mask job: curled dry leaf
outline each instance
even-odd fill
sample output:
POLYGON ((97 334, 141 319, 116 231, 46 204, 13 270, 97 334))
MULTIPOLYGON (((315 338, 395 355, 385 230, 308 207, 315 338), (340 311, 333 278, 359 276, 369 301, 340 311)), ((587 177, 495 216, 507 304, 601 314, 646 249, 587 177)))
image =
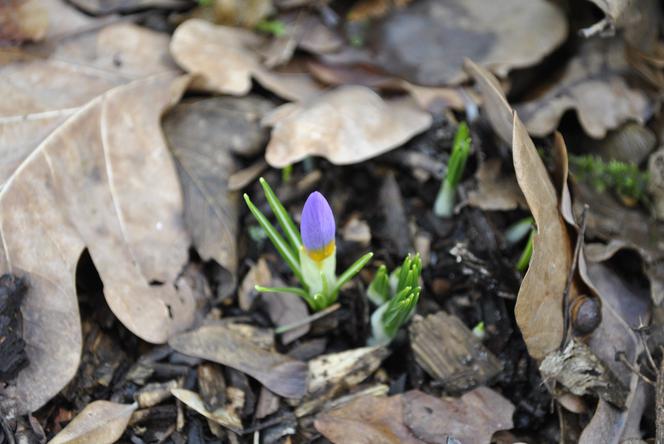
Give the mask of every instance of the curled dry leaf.
POLYGON ((306 364, 275 352, 267 350, 259 346, 246 335, 227 325, 207 325, 196 330, 173 337, 168 343, 176 350, 187 355, 205 359, 231 367, 256 379, 273 392, 283 397, 298 398, 304 395, 306 390, 307 370, 306 364))
POLYGON ((197 393, 185 389, 175 388, 171 390, 172 395, 193 410, 211 420, 236 432, 240 432, 243 428, 241 420, 233 409, 228 409, 221 406, 213 411, 211 411, 207 408, 202 398, 197 393))
POLYGON ((178 179, 160 129, 160 113, 178 99, 189 80, 168 74, 137 81, 117 88, 94 100, 77 112, 43 142, 10 178, 0 194, 1 234, 4 240, 0 260, 2 272, 19 273, 27 279, 30 288, 24 303, 24 338, 28 345, 30 364, 14 381, 13 391, 21 412, 34 411, 57 393, 75 374, 80 358, 81 333, 75 284, 75 272, 79 257, 86 246, 104 284, 104 294, 111 309, 124 325, 145 341, 162 343, 175 332, 187 328, 194 318, 194 300, 185 285, 177 291, 173 284, 186 261, 189 239, 182 222, 182 202, 178 179))
POLYGON ((317 357, 309 362, 308 395, 318 395, 331 389, 337 388, 342 383, 346 388, 350 388, 360 383, 376 370, 378 369, 383 359, 389 355, 389 351, 382 347, 363 347, 342 352, 329 354, 317 357))
POLYGON ((539 369, 545 381, 552 387, 556 386, 555 382, 559 383, 568 391, 579 396, 593 394, 611 403, 620 409, 624 409, 628 390, 606 365, 594 354, 588 346, 576 339, 572 339, 563 350, 551 353, 541 362, 539 369))
MULTIPOLYGON (((537 226, 537 232, 533 240, 533 254, 530 264, 519 289, 515 310, 516 321, 522 333, 530 355, 539 361, 561 344, 563 333, 563 314, 562 299, 572 259, 572 248, 567 228, 559 210, 558 194, 536 149, 523 124, 515 113, 512 149, 517 180, 533 215, 537 226)), ((579 293, 574 286, 570 291, 571 297, 579 293)))
POLYGON ((100 400, 92 402, 88 405, 61 431, 51 440, 48 444, 111 444, 115 442, 122 436, 133 413, 137 407, 136 403, 129 405, 100 400))
POLYGON ((262 66, 257 50, 264 42, 260 36, 244 29, 215 25, 201 19, 191 19, 178 26, 171 41, 171 53, 179 65, 187 71, 198 76, 192 86, 199 89, 240 96, 247 94, 250 90, 252 77, 268 89, 280 96, 289 100, 301 100, 321 91, 307 75, 271 72, 262 66))
POLYGON ((544 136, 554 131, 566 110, 576 110, 580 123, 587 134, 595 138, 603 138, 608 131, 632 119, 643 124, 650 111, 650 103, 644 92, 630 87, 625 79, 630 69, 625 59, 623 42, 617 38, 606 40, 595 38, 583 43, 577 56, 571 60, 563 70, 562 77, 534 99, 516 107, 531 134, 538 136, 544 136))
POLYGON ((384 100, 368 88, 359 86, 343 86, 300 104, 287 104, 280 107, 271 115, 266 118, 266 123, 274 126, 271 139, 266 150, 266 160, 272 167, 281 168, 299 161, 309 156, 322 156, 336 164, 348 164, 357 163, 379 155, 402 144, 415 135, 430 127, 432 120, 431 116, 417 107, 411 99, 404 98, 384 100))
POLYGON ((490 125, 499 137, 508 145, 512 145, 513 119, 513 112, 497 79, 487 70, 478 65, 469 59, 466 59, 464 65, 466 70, 472 77, 484 100, 483 107, 490 125))
POLYGON ((139 12, 150 8, 167 9, 184 9, 190 5, 184 0, 135 0, 131 1, 121 0, 71 0, 72 4, 85 13, 96 16, 114 14, 114 13, 125 14, 139 12))
POLYGON ((605 264, 597 264, 589 263, 586 271, 581 267, 585 279, 593 285, 602 298, 602 322, 592 336, 589 344, 594 353, 605 363, 629 390, 624 409, 618 409, 601 398, 591 421, 583 431, 579 443, 586 444, 601 442, 616 444, 631 439, 641 439, 640 423, 647 401, 644 384, 637 375, 614 357, 623 352, 626 360, 634 365, 643 350, 642 343, 638 339, 634 330, 643 322, 647 324, 650 314, 651 305, 647 294, 641 289, 626 282, 605 264))
POLYGON ((463 70, 464 57, 468 57, 489 68, 501 76, 505 76, 511 69, 530 66, 536 63, 558 46, 567 37, 567 22, 562 12, 552 3, 540 0, 506 0, 499 2, 488 2, 481 0, 424 0, 413 4, 388 16, 372 29, 369 44, 373 52, 367 61, 380 66, 389 72, 419 85, 440 86, 459 83, 467 78, 463 70))
POLYGON ((600 34, 608 28, 611 33, 617 29, 623 30, 622 37, 633 47, 646 54, 652 51, 658 36, 659 22, 661 15, 658 0, 589 0, 600 8, 607 15, 603 20, 581 31, 582 35, 589 36, 600 34))
MULTIPOLYGON (((0 105, 0 184, 4 183, 17 167, 35 148, 49 134, 83 105, 111 88, 155 74, 173 72, 176 68, 168 53, 168 36, 127 23, 118 23, 96 31, 74 35, 48 53, 48 57, 29 55, 26 60, 0 66, 0 94, 4 99, 0 105)), ((68 23, 67 17, 62 17, 69 8, 56 2, 52 10, 53 18, 68 23)), ((74 27, 86 25, 88 21, 78 22, 77 15, 70 25, 74 27)), ((53 2, 49 0, 43 4, 50 6, 53 2)))

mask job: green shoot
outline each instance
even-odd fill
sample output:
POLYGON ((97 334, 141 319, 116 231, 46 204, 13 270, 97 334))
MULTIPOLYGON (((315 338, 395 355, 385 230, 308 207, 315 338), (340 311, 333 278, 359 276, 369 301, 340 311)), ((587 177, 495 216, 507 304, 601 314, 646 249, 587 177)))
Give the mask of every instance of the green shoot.
POLYGON ((257 23, 255 29, 260 32, 270 34, 276 37, 283 37, 286 33, 286 26, 284 22, 280 20, 276 19, 264 19, 257 23))
POLYGON ((479 339, 484 339, 485 335, 486 337, 485 325, 483 321, 480 321, 472 330, 473 335, 479 339))
POLYGON ((518 221, 512 225, 506 230, 505 237, 506 240, 509 245, 514 245, 519 242, 529 234, 534 224, 534 219, 531 217, 527 217, 518 221))
POLYGON ((442 184, 434 204, 434 214, 439 217, 451 217, 453 213, 457 187, 464 172, 468 157, 470 153, 471 141, 469 129, 466 123, 462 122, 459 126, 454 139, 452 151, 448 164, 447 174, 442 184))
POLYGON ((285 183, 289 183, 292 177, 293 170, 293 166, 294 165, 290 164, 286 166, 281 170, 282 180, 285 183))
POLYGON ((410 317, 413 312, 418 301, 421 290, 420 287, 413 288, 406 287, 387 303, 387 307, 382 316, 382 320, 383 328, 387 337, 391 339, 395 337, 398 330, 410 317))
POLYGON ((533 240, 535 232, 534 226, 532 229, 526 245, 517 263, 516 268, 518 271, 523 272, 528 268, 532 256, 533 250, 533 240))
POLYGON ((395 336, 401 326, 408 321, 413 314, 421 291, 419 284, 422 267, 420 254, 413 255, 409 254, 404 260, 401 266, 394 270, 388 278, 388 270, 384 265, 379 268, 367 291, 367 295, 371 301, 380 307, 372 315, 371 319, 372 329, 372 337, 368 343, 373 344, 390 342, 395 336))

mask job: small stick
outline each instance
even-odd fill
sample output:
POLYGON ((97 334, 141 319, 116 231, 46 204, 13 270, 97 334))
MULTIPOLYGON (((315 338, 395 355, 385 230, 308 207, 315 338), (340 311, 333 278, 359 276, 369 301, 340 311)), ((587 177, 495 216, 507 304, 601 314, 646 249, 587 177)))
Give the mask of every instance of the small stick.
POLYGON ((582 247, 587 223, 587 212, 589 208, 587 204, 584 204, 583 210, 581 216, 581 225, 578 233, 570 270, 569 271, 563 295, 563 320, 564 324, 563 329, 563 335, 560 346, 560 351, 562 351, 567 343, 569 326, 570 325, 569 302, 569 294, 574 276, 577 267, 580 251, 582 247))
POLYGON ((659 371, 657 375, 656 388, 656 437, 655 444, 664 444, 664 359, 662 359, 660 363, 659 371))
POLYGON ((624 352, 619 352, 616 358, 631 371, 644 381, 646 383, 650 385, 655 386, 656 382, 647 377, 636 367, 631 363, 629 361, 626 356, 624 352))
POLYGON ((337 303, 306 318, 297 321, 293 323, 282 326, 275 329, 275 334, 282 334, 289 331, 308 324, 325 316, 332 313, 340 308, 340 304, 337 303))

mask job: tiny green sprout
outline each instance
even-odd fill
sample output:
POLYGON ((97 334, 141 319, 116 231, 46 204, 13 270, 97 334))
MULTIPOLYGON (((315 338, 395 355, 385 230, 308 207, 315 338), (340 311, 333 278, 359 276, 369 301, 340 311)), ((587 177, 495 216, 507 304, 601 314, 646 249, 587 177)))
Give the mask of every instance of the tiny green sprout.
POLYGON ((505 239, 509 245, 515 245, 528 235, 531 231, 534 224, 534 221, 532 217, 527 217, 518 221, 509 227, 508 228, 505 233, 505 239))
POLYGON ((285 183, 289 183, 292 177, 293 170, 293 166, 294 165, 290 164, 286 166, 281 170, 282 181, 285 183))
POLYGON ((299 231, 284 207, 266 181, 261 177, 260 182, 268 203, 276 218, 283 235, 272 224, 268 219, 253 203, 246 193, 243 197, 251 212, 261 226, 272 243, 300 283, 301 287, 270 287, 256 286, 256 291, 268 293, 281 292, 291 293, 302 297, 313 311, 317 311, 328 307, 336 302, 341 287, 356 275, 366 265, 374 253, 365 254, 340 275, 336 277, 336 255, 335 236, 336 226, 331 208, 321 193, 315 192, 309 196, 303 208, 301 225, 299 231))
POLYGON ((649 173, 640 171, 637 165, 613 160, 606 162, 597 156, 589 155, 579 156, 569 155, 569 161, 572 172, 582 180, 591 185, 599 192, 612 191, 627 205, 632 206, 639 202, 647 203, 647 189, 649 178, 649 173))
POLYGON ((525 247, 516 265, 516 269, 521 272, 524 272, 528 267, 532 256, 533 250, 533 240, 535 232, 534 225, 531 229, 530 235, 527 242, 525 247))
POLYGON ((276 19, 264 19, 257 23, 255 27, 257 31, 266 33, 272 35, 276 37, 283 37, 286 33, 286 26, 284 22, 280 20, 276 19))
POLYGON ((214 0, 197 0, 198 5, 204 7, 208 7, 213 5, 214 4, 214 0))
POLYGON ((256 243, 261 243, 267 239, 267 235, 264 229, 259 225, 252 225, 248 227, 248 233, 250 238, 256 243))
POLYGON ((472 330, 473 335, 479 339, 481 340, 485 338, 486 334, 484 321, 480 321, 480 322, 476 324, 474 328, 472 330))
POLYGON ((463 121, 458 128, 454 139, 452 151, 448 164, 446 176, 442 183, 434 204, 434 214, 439 217, 451 217, 453 212, 457 187, 464 172, 467 160, 470 154, 471 140, 468 125, 463 121))
POLYGON ((387 269, 384 265, 379 268, 367 291, 368 298, 378 307, 371 316, 372 336, 369 341, 370 344, 376 344, 389 343, 396 335, 400 327, 412 317, 421 292, 419 284, 422 267, 419 254, 414 256, 409 255, 405 258, 401 266, 388 275, 387 269))

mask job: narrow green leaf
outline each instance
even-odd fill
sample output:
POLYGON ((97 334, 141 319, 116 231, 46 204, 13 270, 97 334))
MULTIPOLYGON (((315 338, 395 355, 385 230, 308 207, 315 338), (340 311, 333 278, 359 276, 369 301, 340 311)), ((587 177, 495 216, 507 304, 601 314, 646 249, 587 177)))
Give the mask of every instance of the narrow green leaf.
POLYGON ((331 294, 337 295, 339 291, 342 286, 356 275, 369 261, 373 257, 373 253, 369 252, 364 255, 354 263, 345 271, 342 274, 337 280, 337 282, 331 294))
POLYGON ((296 287, 268 287, 256 285, 255 290, 262 293, 289 293, 297 295, 306 298, 308 295, 306 291, 300 288, 296 287))
POLYGON ((536 230, 532 229, 526 245, 517 263, 516 267, 518 271, 523 272, 528 268, 533 251, 533 239, 536 230))
POLYGON ((304 282, 302 276, 300 269, 298 257, 292 250, 288 244, 278 232, 263 213, 255 206, 247 194, 245 192, 244 197, 245 201, 251 212, 265 231, 268 237, 301 283, 304 282))
POLYGON ((259 181, 264 191, 267 201, 275 215, 278 222, 285 234, 296 256, 297 256, 302 245, 300 234, 292 219, 274 192, 265 179, 261 177, 259 181))

